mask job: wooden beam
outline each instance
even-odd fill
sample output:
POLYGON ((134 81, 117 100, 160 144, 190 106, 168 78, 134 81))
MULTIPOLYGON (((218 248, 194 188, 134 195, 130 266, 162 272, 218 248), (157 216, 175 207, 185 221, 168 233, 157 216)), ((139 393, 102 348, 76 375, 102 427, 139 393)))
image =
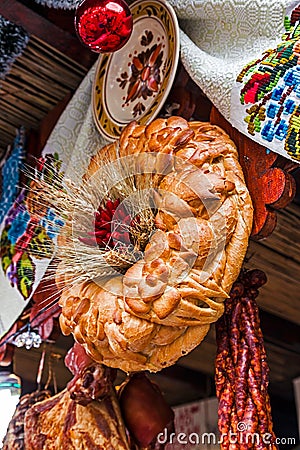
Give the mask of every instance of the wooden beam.
POLYGON ((1 0, 0 5, 0 15, 17 25, 22 26, 30 35, 34 35, 52 47, 53 47, 79 64, 84 67, 89 68, 95 59, 93 53, 82 46, 77 38, 47 20, 16 0, 1 0))
POLYGON ((251 241, 248 250, 244 266, 248 269, 260 269, 264 271, 267 277, 268 281, 261 289, 257 301, 261 309, 290 322, 300 325, 300 280, 299 276, 300 266, 300 229, 297 225, 300 221, 300 207, 293 202, 283 209, 277 211, 277 226, 271 235, 266 239, 257 242, 251 241))
MULTIPOLYGON (((245 265, 247 269, 258 269, 262 270, 266 273, 268 280, 266 284, 260 289, 260 293, 257 298, 257 302, 261 309, 289 321, 300 325, 300 299, 299 294, 300 290, 299 269, 299 263, 293 259, 287 257, 277 252, 275 247, 271 248, 263 244, 266 241, 262 241, 263 243, 251 242, 247 255, 248 260, 245 265)), ((272 235, 267 239, 272 241, 272 235)))
POLYGON ((215 395, 215 390, 214 377, 210 375, 204 374, 200 371, 194 370, 177 364, 162 370, 163 371, 153 374, 147 374, 151 381, 159 386, 167 402, 172 406, 176 406, 185 403, 191 402, 202 398, 206 398, 215 395))
POLYGON ((201 373, 192 369, 175 364, 162 370, 160 374, 165 377, 180 381, 181 383, 196 387, 203 396, 208 396, 214 394, 214 386, 211 385, 211 378, 207 374, 201 373))
POLYGON ((272 344, 286 350, 293 352, 299 356, 300 354, 300 326, 296 324, 291 322, 275 316, 264 311, 260 310, 260 316, 261 326, 264 337, 265 342, 272 344))

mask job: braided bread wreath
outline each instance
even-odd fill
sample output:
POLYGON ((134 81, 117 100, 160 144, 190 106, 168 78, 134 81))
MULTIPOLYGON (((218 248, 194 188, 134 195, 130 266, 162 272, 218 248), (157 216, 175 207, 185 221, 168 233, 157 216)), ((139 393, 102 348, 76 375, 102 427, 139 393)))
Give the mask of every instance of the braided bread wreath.
MULTIPOLYGON (((173 364, 183 355, 187 354, 203 340, 210 327, 223 313, 223 303, 239 273, 245 254, 252 225, 252 204, 238 160, 236 147, 225 132, 217 126, 200 122, 188 122, 182 118, 173 116, 167 119, 157 119, 145 127, 132 122, 123 131, 118 142, 104 147, 93 157, 84 178, 87 183, 105 162, 128 156, 157 153, 177 158, 162 175, 157 176, 157 167, 151 168, 159 189, 159 201, 155 218, 155 230, 151 233, 142 258, 133 264, 123 275, 117 273, 101 285, 92 279, 73 283, 65 276, 65 284, 60 301, 62 308, 60 323, 62 331, 66 335, 73 333, 75 340, 83 345, 86 351, 95 361, 130 372, 144 370, 155 372, 173 364), (185 206, 190 211, 190 215, 185 215, 185 206)), ((64 278, 62 261, 57 273, 60 282, 64 278)))

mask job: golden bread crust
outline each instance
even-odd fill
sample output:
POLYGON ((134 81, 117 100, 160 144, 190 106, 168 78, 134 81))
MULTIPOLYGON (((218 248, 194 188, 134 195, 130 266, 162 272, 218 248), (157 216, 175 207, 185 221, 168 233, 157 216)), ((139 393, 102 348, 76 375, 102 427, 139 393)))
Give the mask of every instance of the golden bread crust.
MULTIPOLYGON (((252 204, 239 163, 236 147, 225 132, 217 126, 200 122, 188 122, 178 116, 166 119, 157 119, 147 126, 141 126, 134 122, 124 129, 117 146, 112 144, 99 151, 93 158, 84 178, 88 180, 104 164, 111 159, 157 153, 172 156, 171 169, 166 170, 166 158, 146 159, 157 185, 157 214, 155 218, 156 229, 150 237, 142 259, 131 266, 123 276, 116 276, 100 286, 93 281, 66 286, 60 300, 62 311, 60 321, 63 334, 73 333, 76 340, 82 344, 93 359, 106 365, 119 368, 127 372, 142 370, 157 371, 176 362, 178 358, 192 350, 203 340, 211 323, 216 321, 223 313, 223 303, 240 271, 247 247, 252 225, 252 204)), ((139 189, 143 188, 149 167, 144 167, 142 158, 140 162, 142 171, 136 178, 136 184, 139 189)))

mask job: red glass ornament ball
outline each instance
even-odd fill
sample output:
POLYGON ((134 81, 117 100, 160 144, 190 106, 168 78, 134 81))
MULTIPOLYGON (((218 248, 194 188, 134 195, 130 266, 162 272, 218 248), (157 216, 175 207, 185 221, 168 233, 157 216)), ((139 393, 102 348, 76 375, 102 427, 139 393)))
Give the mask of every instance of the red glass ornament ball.
POLYGON ((84 0, 78 7, 75 14, 75 28, 81 42, 95 52, 99 53, 114 52, 124 46, 132 33, 133 23, 131 12, 127 4, 124 0, 84 0))

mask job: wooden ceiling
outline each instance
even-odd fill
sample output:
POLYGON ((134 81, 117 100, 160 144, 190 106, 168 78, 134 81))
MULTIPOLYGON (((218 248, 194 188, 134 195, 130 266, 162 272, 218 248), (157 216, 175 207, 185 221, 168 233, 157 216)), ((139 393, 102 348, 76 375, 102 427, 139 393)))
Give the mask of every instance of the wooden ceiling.
MULTIPOLYGON (((41 15, 16 0, 0 1, 0 15, 22 27, 30 34, 30 40, 24 52, 14 63, 10 72, 0 84, 0 157, 5 154, 7 146, 13 142, 17 128, 22 125, 28 130, 37 130, 41 122, 54 107, 75 91, 84 76, 97 57, 82 47, 76 37, 71 33, 48 21, 44 16, 51 15, 47 8, 34 8, 45 14, 41 15)), ((62 13, 69 28, 73 12, 62 13)), ((33 2, 32 7, 37 4, 33 2)))
POLYGON ((50 110, 51 110, 71 92, 75 90, 82 79, 86 72, 86 68, 71 60, 55 50, 36 37, 32 36, 28 45, 21 57, 16 60, 10 72, 7 76, 5 80, 1 82, 0 93, 1 98, 0 103, 0 151, 4 152, 8 144, 12 143, 15 135, 15 130, 22 124, 27 130, 38 129, 41 121, 50 110))
MULTIPOLYGON (((0 14, 25 28, 31 35, 30 42, 25 52, 15 63, 10 74, 2 84, 0 92, 0 148, 3 153, 7 144, 12 142, 15 128, 23 124, 28 128, 38 129, 43 118, 68 95, 71 95, 95 60, 95 55, 88 52, 79 44, 70 26, 72 13, 68 12, 61 13, 50 12, 47 8, 37 7, 33 1, 0 0, 0 14)), ((258 300, 261 311, 261 321, 266 343, 269 364, 271 369, 270 388, 274 403, 280 402, 275 414, 279 415, 289 405, 285 422, 286 429, 296 426, 292 379, 300 376, 300 209, 298 201, 278 212, 278 224, 272 235, 263 241, 251 241, 249 247, 245 264, 246 269, 256 268, 264 270, 268 278, 268 282, 261 290, 258 300)), ((215 343, 213 327, 204 342, 190 354, 181 359, 178 364, 155 375, 155 379, 164 391, 170 404, 177 404, 215 394, 213 386, 215 343)), ((41 350, 31 350, 17 349, 15 356, 15 369, 30 386, 34 385, 41 350)), ((61 337, 49 351, 62 356, 55 361, 59 389, 63 387, 71 376, 63 364, 63 357, 72 342, 69 338, 61 337)), ((294 173, 299 183, 299 169, 294 173)), ((299 187, 297 197, 299 200, 299 187)))

